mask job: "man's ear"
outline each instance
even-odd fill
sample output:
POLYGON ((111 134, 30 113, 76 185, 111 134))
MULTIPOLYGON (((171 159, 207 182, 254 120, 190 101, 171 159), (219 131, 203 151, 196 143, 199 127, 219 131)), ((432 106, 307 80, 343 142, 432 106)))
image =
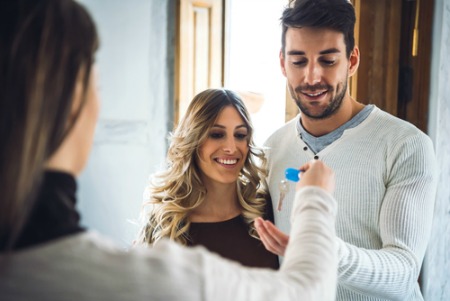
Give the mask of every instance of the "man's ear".
POLYGON ((279 55, 280 65, 282 73, 286 78, 285 60, 284 53, 283 55, 283 50, 280 50, 279 55))
POLYGON ((359 48, 356 46, 355 46, 350 55, 349 62, 349 66, 348 73, 349 77, 353 76, 356 72, 358 68, 360 60, 360 55, 359 48))

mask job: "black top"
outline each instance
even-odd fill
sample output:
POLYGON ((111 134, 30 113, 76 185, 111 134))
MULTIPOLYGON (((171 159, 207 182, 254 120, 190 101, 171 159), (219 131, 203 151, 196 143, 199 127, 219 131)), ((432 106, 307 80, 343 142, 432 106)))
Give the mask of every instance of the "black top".
POLYGON ((279 268, 278 256, 267 251, 261 241, 250 236, 248 231, 248 227, 241 215, 229 220, 218 222, 196 223, 191 223, 189 231, 189 236, 191 240, 187 243, 192 246, 195 245, 201 245, 205 247, 209 250, 231 260, 237 261, 246 266, 253 267, 263 267, 275 269, 279 268))
POLYGON ((75 207, 76 201, 75 195, 77 187, 75 178, 71 175, 67 173, 53 171, 49 171, 44 174, 43 181, 32 211, 15 245, 14 249, 19 249, 29 247, 52 240, 64 237, 64 236, 78 233, 84 230, 79 224, 80 217, 75 207))

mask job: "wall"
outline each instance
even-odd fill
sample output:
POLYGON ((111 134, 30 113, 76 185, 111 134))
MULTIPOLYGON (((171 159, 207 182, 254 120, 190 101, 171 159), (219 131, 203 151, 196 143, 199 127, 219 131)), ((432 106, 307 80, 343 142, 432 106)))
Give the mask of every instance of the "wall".
POLYGON ((111 237, 124 246, 129 246, 136 234, 138 228, 132 223, 138 216, 142 202, 142 196, 149 174, 159 168, 164 160, 167 147, 167 133, 172 127, 171 122, 173 111, 171 86, 173 81, 173 53, 169 49, 173 49, 173 28, 174 8, 169 0, 154 1, 150 0, 82 0, 96 21, 101 40, 101 46, 97 56, 102 107, 95 137, 94 146, 87 167, 79 179, 79 206, 82 216, 82 224, 111 237))
POLYGON ((431 79, 429 133, 435 144, 436 153, 440 168, 440 173, 432 234, 423 268, 423 289, 425 300, 432 301, 450 300, 450 187, 449 183, 450 175, 450 140, 449 136, 450 130, 450 61, 448 57, 450 50, 450 1, 444 0, 435 0, 435 10, 433 34, 432 73, 431 79))

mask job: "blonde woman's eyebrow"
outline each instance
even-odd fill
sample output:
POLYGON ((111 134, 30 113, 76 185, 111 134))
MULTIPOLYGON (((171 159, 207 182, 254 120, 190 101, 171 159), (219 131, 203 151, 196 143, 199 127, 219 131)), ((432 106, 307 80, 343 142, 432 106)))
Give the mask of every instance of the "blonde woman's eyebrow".
MULTIPOLYGON (((225 129, 226 127, 222 125, 218 124, 214 124, 212 127, 212 128, 216 128, 225 129)), ((248 129, 247 125, 243 124, 239 125, 234 128, 237 129, 243 128, 248 129)))

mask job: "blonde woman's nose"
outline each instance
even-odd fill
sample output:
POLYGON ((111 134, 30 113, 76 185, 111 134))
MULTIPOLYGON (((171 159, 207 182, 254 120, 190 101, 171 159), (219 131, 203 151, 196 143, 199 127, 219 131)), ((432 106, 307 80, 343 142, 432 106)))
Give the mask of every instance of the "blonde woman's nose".
POLYGON ((234 138, 235 137, 229 137, 231 138, 227 138, 223 145, 223 150, 228 153, 234 153, 236 150, 236 144, 234 138))

